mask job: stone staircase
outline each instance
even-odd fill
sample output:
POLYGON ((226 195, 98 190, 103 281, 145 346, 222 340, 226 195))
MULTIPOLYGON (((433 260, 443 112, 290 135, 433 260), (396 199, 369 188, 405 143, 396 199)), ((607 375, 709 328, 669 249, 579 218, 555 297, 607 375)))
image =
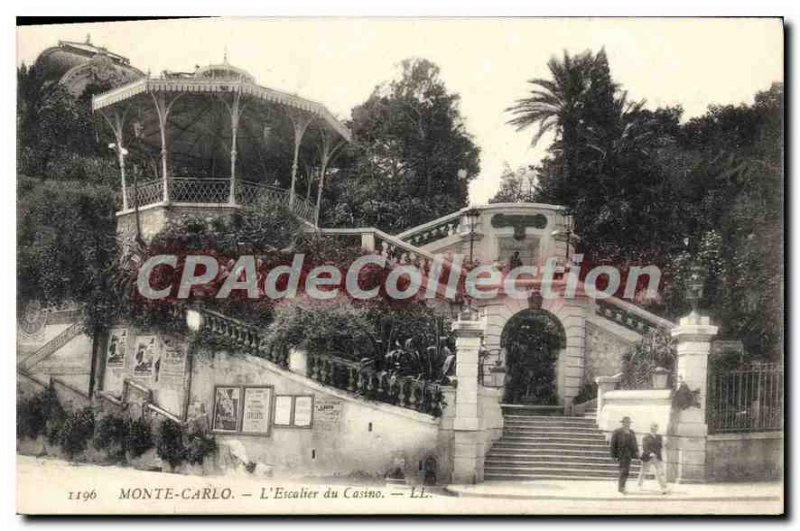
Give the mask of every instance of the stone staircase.
MULTIPOLYGON (((611 459, 608 445, 602 432, 596 427, 594 418, 558 416, 544 416, 517 414, 505 414, 504 432, 501 438, 495 442, 486 457, 484 470, 485 480, 525 481, 540 480, 602 480, 611 481, 618 477, 618 465, 611 459)), ((639 471, 639 461, 634 461, 631 466, 631 476, 634 480, 639 471)))

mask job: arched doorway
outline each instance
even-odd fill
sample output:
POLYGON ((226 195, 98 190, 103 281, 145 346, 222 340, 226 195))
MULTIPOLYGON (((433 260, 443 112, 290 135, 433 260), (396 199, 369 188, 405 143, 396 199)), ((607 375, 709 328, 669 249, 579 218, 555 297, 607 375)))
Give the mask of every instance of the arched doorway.
POLYGON ((505 350, 507 373, 503 403, 516 404, 545 405, 554 405, 558 403, 557 376, 557 364, 560 352, 566 345, 566 336, 562 325, 554 315, 542 309, 528 309, 517 313, 506 324, 501 335, 501 348, 505 350))

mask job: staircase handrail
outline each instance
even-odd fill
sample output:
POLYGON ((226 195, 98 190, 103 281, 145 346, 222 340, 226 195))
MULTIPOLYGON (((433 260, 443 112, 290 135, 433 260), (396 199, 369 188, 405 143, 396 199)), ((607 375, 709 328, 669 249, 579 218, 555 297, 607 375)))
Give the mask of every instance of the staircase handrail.
POLYGON ((58 334, 35 351, 18 362, 18 367, 24 370, 29 370, 34 366, 50 356, 79 334, 83 328, 83 322, 76 321, 58 334))

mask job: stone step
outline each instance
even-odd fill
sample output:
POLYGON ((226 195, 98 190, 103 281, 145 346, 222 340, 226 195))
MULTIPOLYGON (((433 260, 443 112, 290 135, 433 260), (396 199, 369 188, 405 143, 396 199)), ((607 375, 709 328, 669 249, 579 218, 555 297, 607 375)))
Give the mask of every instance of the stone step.
POLYGON ((553 423, 563 422, 567 423, 586 424, 591 423, 592 419, 588 419, 584 417, 574 416, 547 416, 525 415, 504 415, 504 419, 508 422, 524 422, 553 423))
POLYGON ((558 433, 584 434, 604 436, 602 431, 592 427, 572 426, 563 426, 559 425, 550 427, 546 426, 505 424, 505 432, 545 433, 551 432, 558 433))
POLYGON ((494 475, 525 476, 550 475, 588 477, 599 477, 612 479, 618 477, 618 469, 599 469, 580 467, 582 468, 569 468, 561 466, 552 465, 532 466, 505 466, 485 465, 485 474, 494 475))
POLYGON ((582 436, 560 433, 550 433, 548 434, 525 435, 523 434, 504 434, 501 440, 511 442, 538 442, 561 443, 588 444, 607 445, 603 436, 598 436, 582 435, 582 436))
MULTIPOLYGON (((619 468, 617 464, 611 461, 607 462, 569 461, 556 458, 542 461, 515 460, 491 458, 487 458, 484 465, 488 469, 495 469, 499 468, 510 469, 527 469, 533 467, 544 467, 562 469, 568 469, 597 472, 618 472, 619 468)), ((631 472, 635 471, 638 473, 640 466, 631 464, 631 472)))
POLYGON ((608 481, 616 478, 582 476, 564 476, 552 474, 516 474, 512 475, 499 473, 484 473, 484 479, 488 481, 513 481, 517 482, 550 480, 548 481, 608 481))
POLYGON ((525 462, 538 462, 561 461, 565 463, 607 464, 615 464, 613 460, 606 454, 577 454, 567 455, 559 453, 549 452, 534 453, 504 452, 496 451, 493 449, 486 455, 486 460, 490 460, 494 461, 503 460, 525 462))
POLYGON ((505 448, 522 450, 529 449, 546 449, 559 451, 564 450, 595 451, 602 451, 608 454, 609 450, 608 445, 597 443, 581 443, 567 442, 567 443, 551 441, 511 441, 500 439, 492 448, 500 449, 505 448))
POLYGON ((523 455, 533 457, 547 455, 555 455, 563 457, 584 457, 596 459, 610 459, 608 448, 597 448, 587 449, 582 447, 575 449, 564 449, 562 448, 552 449, 545 447, 531 447, 503 446, 493 445, 488 455, 494 454, 497 455, 523 455))

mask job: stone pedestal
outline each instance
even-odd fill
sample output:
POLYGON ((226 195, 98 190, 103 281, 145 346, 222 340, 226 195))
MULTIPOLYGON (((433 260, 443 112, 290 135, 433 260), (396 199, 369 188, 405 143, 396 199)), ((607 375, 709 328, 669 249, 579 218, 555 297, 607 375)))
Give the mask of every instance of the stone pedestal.
POLYGON ((604 404, 604 397, 607 392, 613 391, 620 380, 622 373, 611 376, 599 376, 594 379, 597 385, 596 416, 596 422, 600 422, 601 415, 604 404))
POLYGON ((483 480, 483 461, 484 457, 483 438, 480 429, 480 412, 478 402, 478 375, 479 351, 484 328, 480 321, 463 321, 459 320, 452 325, 456 336, 456 370, 457 384, 455 402, 453 469, 453 484, 474 484, 483 480))
POLYGON ((683 381, 691 391, 699 390, 699 408, 694 407, 674 412, 676 420, 670 437, 676 446, 677 461, 676 482, 681 483, 697 483, 706 481, 706 439, 707 435, 706 410, 708 357, 711 349, 711 342, 719 329, 711 324, 708 317, 693 313, 680 320, 679 325, 670 332, 677 342, 677 372, 679 384, 683 381))

